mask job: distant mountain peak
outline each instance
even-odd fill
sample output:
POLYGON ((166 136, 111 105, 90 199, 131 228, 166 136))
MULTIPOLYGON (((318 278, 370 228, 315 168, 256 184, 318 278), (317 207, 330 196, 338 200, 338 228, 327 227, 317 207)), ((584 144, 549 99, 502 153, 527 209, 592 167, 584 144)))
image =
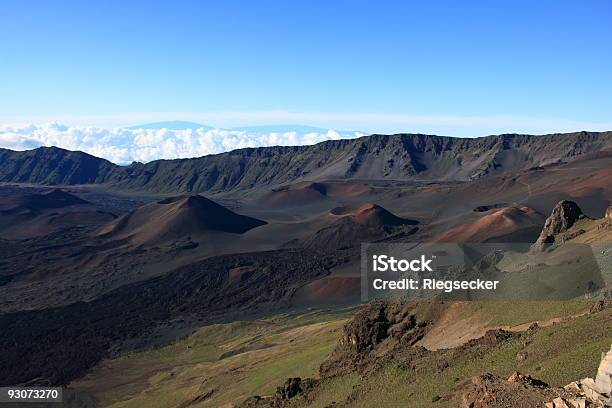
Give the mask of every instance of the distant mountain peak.
POLYGON ((174 120, 176 121, 167 121, 155 122, 139 125, 128 127, 131 129, 164 129, 164 128, 172 130, 185 130, 189 129, 193 130, 198 129, 203 129, 208 130, 213 129, 213 127, 197 123, 196 122, 182 121, 174 120))
POLYGON ((262 133, 266 133, 275 132, 284 133, 288 132, 307 133, 313 133, 311 132, 322 133, 327 132, 329 128, 318 127, 306 125, 292 124, 274 124, 270 125, 260 125, 250 126, 234 127, 229 130, 245 131, 247 132, 262 133))

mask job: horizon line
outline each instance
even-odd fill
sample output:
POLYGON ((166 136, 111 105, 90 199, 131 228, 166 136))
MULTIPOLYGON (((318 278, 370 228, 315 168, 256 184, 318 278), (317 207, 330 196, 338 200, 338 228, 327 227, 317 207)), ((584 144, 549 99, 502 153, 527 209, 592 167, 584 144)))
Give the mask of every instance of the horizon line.
POLYGON ((507 133, 538 134, 579 131, 586 129, 593 131, 605 131, 612 128, 612 121, 596 121, 575 119, 513 115, 452 115, 442 114, 424 115, 405 113, 380 113, 374 112, 352 113, 276 110, 264 111, 168 112, 124 112, 93 114, 0 115, 0 126, 40 125, 50 123, 70 124, 71 127, 125 128, 159 122, 186 121, 193 122, 218 129, 228 129, 245 127, 290 125, 297 126, 308 126, 329 129, 357 129, 364 133, 402 133, 409 129, 411 133, 435 134, 455 134, 462 137, 476 137, 507 133))

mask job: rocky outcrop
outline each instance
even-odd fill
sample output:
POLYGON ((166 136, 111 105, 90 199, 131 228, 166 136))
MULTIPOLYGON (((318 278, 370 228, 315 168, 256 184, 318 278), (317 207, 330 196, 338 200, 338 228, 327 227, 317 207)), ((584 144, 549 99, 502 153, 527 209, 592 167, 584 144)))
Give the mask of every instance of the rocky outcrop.
POLYGON ((411 332, 409 331, 417 326, 416 317, 411 312, 410 308, 404 305, 382 302, 375 302, 356 314, 354 318, 344 327, 344 335, 339 342, 352 350, 359 352, 369 350, 390 337, 399 337, 411 332))
POLYGON ((333 354, 320 366, 320 373, 322 377, 329 377, 353 371, 369 370, 379 365, 389 357, 408 350, 412 353, 417 354, 421 348, 413 347, 424 335, 428 326, 428 321, 424 320, 422 315, 418 312, 414 303, 410 303, 398 301, 374 301, 361 308, 344 327, 342 336, 333 354))
POLYGON ((612 206, 609 206, 606 211, 602 222, 598 225, 597 230, 600 231, 608 231, 612 230, 612 206))
MULTIPOLYGON (((463 394, 462 401, 462 408, 503 408, 509 407, 518 408, 527 408, 542 407, 545 402, 555 397, 557 392, 544 383, 529 376, 517 372, 513 374, 507 379, 505 379, 490 373, 486 373, 472 378, 467 386, 467 391, 463 394)), ((572 395, 565 392, 564 396, 568 397, 572 395)))
POLYGON ((552 211, 551 215, 546 220, 543 229, 534 246, 534 249, 543 250, 547 248, 551 245, 559 241, 559 235, 567 231, 580 219, 584 216, 582 211, 576 203, 572 201, 564 200, 556 204, 552 211))

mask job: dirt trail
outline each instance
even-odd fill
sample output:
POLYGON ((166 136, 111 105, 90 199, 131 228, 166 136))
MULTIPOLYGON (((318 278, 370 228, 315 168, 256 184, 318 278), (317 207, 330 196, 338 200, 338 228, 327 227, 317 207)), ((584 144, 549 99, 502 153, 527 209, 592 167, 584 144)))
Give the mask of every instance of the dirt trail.
POLYGON ((588 314, 588 311, 583 311, 583 312, 571 315, 561 317, 557 317, 544 320, 536 320, 516 325, 511 325, 492 327, 494 329, 498 328, 503 330, 515 332, 520 332, 528 330, 531 325, 535 323, 541 327, 546 327, 552 325, 588 314))
POLYGON ((424 347, 429 350, 433 351, 441 349, 448 349, 458 347, 466 343, 471 340, 483 337, 487 331, 498 329, 515 332, 522 332, 528 330, 531 325, 535 323, 540 327, 544 327, 548 326, 588 314, 588 311, 566 316, 547 319, 530 321, 515 325, 490 325, 490 322, 485 321, 477 312, 467 314, 465 306, 470 302, 453 302, 430 331, 416 344, 424 347))

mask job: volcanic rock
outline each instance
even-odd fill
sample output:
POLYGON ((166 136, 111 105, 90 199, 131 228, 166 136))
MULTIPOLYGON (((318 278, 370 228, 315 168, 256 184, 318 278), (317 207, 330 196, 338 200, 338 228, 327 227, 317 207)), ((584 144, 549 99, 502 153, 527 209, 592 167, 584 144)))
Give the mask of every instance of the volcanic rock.
POLYGON ((507 172, 517 172, 556 163, 565 163, 612 146, 612 132, 581 132, 538 136, 509 134, 477 138, 457 138, 417 134, 375 135, 347 140, 332 140, 309 146, 278 146, 241 149, 224 153, 189 159, 163 160, 120 166, 82 152, 72 152, 54 147, 44 147, 27 151, 14 151, 0 148, 0 182, 43 184, 52 185, 103 184, 114 188, 172 194, 257 188, 263 186, 267 188, 309 179, 314 181, 326 179, 352 180, 470 180, 507 172))
POLYGON ((545 249, 556 241, 557 235, 563 233, 573 226, 575 222, 583 216, 583 212, 575 202, 566 200, 563 200, 556 204, 552 211, 551 215, 546 220, 544 226, 540 235, 536 242, 535 247, 541 250, 545 249))
MULTIPOLYGON (((530 208, 524 206, 520 207, 510 206, 511 207, 494 208, 488 209, 486 214, 475 220, 452 228, 435 239, 439 242, 508 242, 513 237, 521 242, 530 239, 527 237, 536 237, 544 217, 541 214, 530 208)), ((475 212, 483 213, 486 211, 476 211, 475 212)))
POLYGON ((199 235, 211 231, 239 234, 244 233, 256 227, 266 224, 264 221, 238 214, 204 197, 197 195, 186 195, 166 199, 140 207, 101 228, 98 233, 99 236, 115 239, 128 238, 133 242, 149 244, 199 235))
POLYGON ((515 373, 507 380, 490 373, 486 373, 479 376, 473 377, 467 387, 468 389, 463 395, 463 408, 531 408, 543 406, 545 402, 558 397, 560 393, 565 397, 571 397, 572 394, 562 389, 554 389, 549 387, 544 383, 540 381, 519 373, 515 373))
POLYGON ((344 248, 354 246, 364 242, 374 242, 392 236, 406 236, 416 232, 418 221, 398 217, 381 206, 371 203, 367 203, 355 208, 343 206, 332 209, 329 214, 339 217, 333 223, 319 230, 306 240, 304 247, 316 249, 344 248))
POLYGON ((540 380, 534 378, 529 375, 525 375, 518 372, 515 372, 509 377, 507 381, 511 383, 521 383, 537 387, 548 388, 549 386, 548 384, 540 380))
POLYGON ((599 367, 595 381, 595 387, 596 391, 612 396, 612 346, 609 352, 603 357, 599 367))
POLYGON ((425 335, 429 322, 417 313, 416 305, 408 302, 394 301, 384 301, 376 300, 362 307, 344 327, 342 337, 332 355, 320 366, 320 374, 324 378, 347 372, 374 369, 387 358, 398 357, 400 353, 410 350, 411 354, 416 355, 421 351, 421 347, 412 347, 425 335))
POLYGON ((275 394, 270 396, 253 396, 246 399, 243 403, 239 405, 239 408, 261 408, 265 407, 270 408, 281 408, 290 404, 290 400, 298 395, 302 395, 319 384, 319 380, 309 378, 303 379, 297 377, 295 378, 288 378, 282 386, 278 387, 275 394))
POLYGON ((286 380, 282 387, 278 387, 275 395, 276 399, 287 400, 292 398, 298 395, 303 393, 309 389, 313 388, 319 381, 312 379, 306 379, 302 380, 301 378, 297 377, 295 378, 290 378, 286 380))

